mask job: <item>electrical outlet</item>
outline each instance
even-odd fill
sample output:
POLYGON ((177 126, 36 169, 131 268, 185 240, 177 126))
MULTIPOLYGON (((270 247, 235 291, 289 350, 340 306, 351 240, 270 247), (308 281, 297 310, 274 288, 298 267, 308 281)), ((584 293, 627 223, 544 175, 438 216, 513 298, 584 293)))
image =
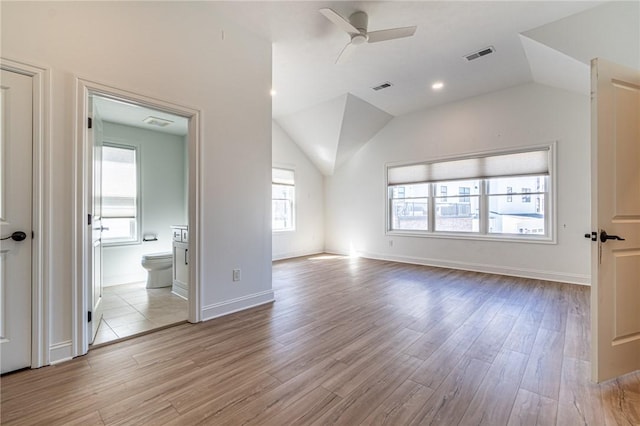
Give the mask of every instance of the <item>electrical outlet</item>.
POLYGON ((233 281, 240 281, 241 279, 241 270, 239 269, 234 269, 233 272, 233 281))

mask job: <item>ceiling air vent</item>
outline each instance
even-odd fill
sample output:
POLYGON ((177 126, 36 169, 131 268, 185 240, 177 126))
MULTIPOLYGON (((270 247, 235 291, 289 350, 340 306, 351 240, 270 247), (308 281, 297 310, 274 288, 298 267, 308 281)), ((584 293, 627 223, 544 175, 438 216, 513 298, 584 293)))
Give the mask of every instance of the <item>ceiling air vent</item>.
POLYGON ((142 121, 145 123, 153 126, 164 127, 165 127, 173 123, 173 121, 165 119, 152 116, 149 116, 142 121))
POLYGON ((489 46, 489 47, 483 49, 472 53, 464 56, 469 61, 471 61, 495 52, 495 48, 493 46, 489 46))
POLYGON ((392 86, 392 83, 388 82, 385 82, 377 86, 371 88, 375 91, 383 90, 384 89, 388 88, 392 86))

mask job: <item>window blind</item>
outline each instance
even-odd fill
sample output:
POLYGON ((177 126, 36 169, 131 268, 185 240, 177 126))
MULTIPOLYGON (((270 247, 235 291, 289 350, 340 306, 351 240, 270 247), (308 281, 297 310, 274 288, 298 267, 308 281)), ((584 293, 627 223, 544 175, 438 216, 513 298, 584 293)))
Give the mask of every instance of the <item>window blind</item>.
POLYGON ((273 168, 272 171, 272 184, 294 185, 294 171, 285 169, 273 168))
POLYGON ((136 218, 137 214, 137 182, 136 159, 136 152, 134 148, 110 146, 104 145, 102 151, 102 216, 109 218, 136 218))
POLYGON ((426 162, 408 165, 388 167, 388 184, 390 185, 431 182, 516 176, 537 175, 549 175, 550 147, 522 152, 483 156, 435 162, 426 162))

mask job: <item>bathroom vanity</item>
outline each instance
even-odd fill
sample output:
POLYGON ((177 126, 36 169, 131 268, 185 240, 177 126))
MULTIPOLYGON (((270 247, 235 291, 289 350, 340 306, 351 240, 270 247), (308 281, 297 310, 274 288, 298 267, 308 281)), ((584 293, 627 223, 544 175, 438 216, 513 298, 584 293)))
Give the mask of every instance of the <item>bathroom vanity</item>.
POLYGON ((188 226, 180 225, 174 225, 176 226, 171 226, 173 238, 173 243, 172 247, 173 255, 173 276, 172 293, 173 293, 185 299, 188 299, 189 276, 188 228, 188 226))

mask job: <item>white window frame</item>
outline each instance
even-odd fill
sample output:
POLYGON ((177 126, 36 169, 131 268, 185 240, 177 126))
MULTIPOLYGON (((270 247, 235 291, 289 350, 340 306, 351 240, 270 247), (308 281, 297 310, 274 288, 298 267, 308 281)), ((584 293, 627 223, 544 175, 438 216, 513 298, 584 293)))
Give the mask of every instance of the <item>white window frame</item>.
MULTIPOLYGON (((451 232, 435 230, 435 182, 431 182, 429 193, 429 230, 403 230, 391 229, 390 190, 388 170, 393 167, 413 165, 420 163, 412 162, 393 162, 384 164, 385 217, 384 229, 386 235, 390 236, 476 240, 531 243, 544 244, 557 244, 557 222, 556 199, 557 195, 556 178, 556 159, 557 143, 556 141, 540 145, 528 146, 512 150, 495 150, 478 152, 463 156, 451 156, 434 158, 423 161, 425 163, 434 163, 502 155, 524 153, 532 151, 548 150, 549 153, 546 198, 544 203, 545 235, 529 234, 509 234, 489 233, 489 197, 487 189, 488 181, 493 178, 480 178, 480 202, 479 209, 480 215, 479 232, 451 232)), ((519 176, 513 174, 514 178, 519 176)), ((422 182, 412 182, 416 184, 422 182)))
MULTIPOLYGON (((136 169, 136 224, 137 230, 135 239, 104 239, 101 244, 106 247, 133 245, 142 244, 142 204, 141 200, 142 196, 141 185, 141 150, 139 145, 108 141, 104 140, 102 146, 124 149, 129 149, 135 151, 136 169)), ((105 219, 104 215, 102 215, 101 219, 105 219)))
MULTIPOLYGON (((279 183, 273 182, 273 177, 272 179, 271 190, 273 194, 273 185, 290 186, 293 188, 293 199, 291 204, 292 208, 292 227, 285 229, 273 229, 273 216, 271 221, 272 225, 272 233, 275 234, 291 233, 296 232, 297 226, 297 207, 296 184, 296 172, 294 168, 289 166, 272 165, 272 174, 274 169, 284 170, 293 174, 293 184, 289 185, 284 183, 279 183)), ((272 196, 272 203, 273 201, 273 195, 272 196)))

